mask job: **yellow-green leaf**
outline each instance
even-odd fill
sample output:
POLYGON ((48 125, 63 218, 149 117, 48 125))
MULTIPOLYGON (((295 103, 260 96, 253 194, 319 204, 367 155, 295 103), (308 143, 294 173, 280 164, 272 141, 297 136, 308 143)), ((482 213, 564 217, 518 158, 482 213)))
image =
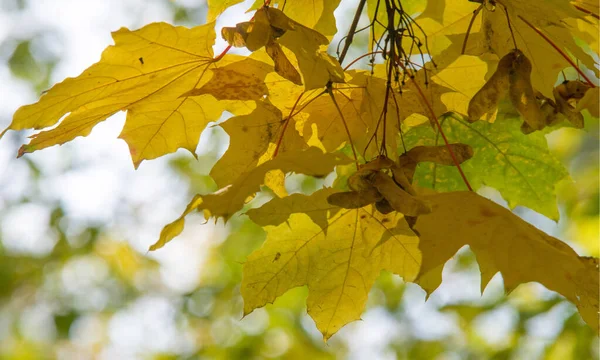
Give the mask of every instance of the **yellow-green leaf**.
MULTIPOLYGON (((234 62, 227 64, 211 69, 212 77, 209 81, 200 87, 191 90, 183 94, 183 97, 204 95, 209 94, 219 100, 261 100, 263 96, 268 95, 267 85, 265 83, 265 78, 268 73, 272 72, 272 67, 266 63, 249 58, 241 59, 234 57, 234 62)), ((227 55, 222 61, 226 63, 229 57, 227 55)))
POLYGON ((332 172, 336 166, 346 164, 350 162, 348 158, 339 154, 324 154, 320 149, 312 147, 302 151, 291 151, 280 155, 247 172, 238 175, 231 185, 221 189, 215 193, 207 195, 196 195, 187 207, 183 214, 173 222, 166 226, 159 239, 153 246, 153 250, 162 246, 182 231, 185 216, 195 209, 204 211, 207 217, 222 218, 226 221, 243 207, 247 199, 260 190, 260 185, 264 184, 265 175, 272 170, 280 170, 286 173, 293 172, 313 176, 324 176, 332 172))
MULTIPOLYGON (((266 154, 270 157, 283 131, 285 123, 279 110, 273 106, 266 103, 257 102, 257 108, 250 114, 231 118, 219 125, 230 135, 230 144, 228 149, 211 170, 210 174, 219 188, 231 184, 239 175, 250 171, 261 163, 261 157, 266 154)), ((285 130, 279 151, 279 155, 294 150, 302 150, 307 146, 293 127, 289 126, 285 130)))
MULTIPOLYGON (((524 135, 520 128, 522 120, 515 116, 504 116, 498 119, 492 124, 481 120, 471 124, 457 114, 445 114, 440 120, 444 131, 450 143, 463 143, 471 146, 474 153, 473 157, 460 165, 474 190, 486 185, 497 189, 511 208, 521 205, 536 211, 554 220, 558 220, 559 214, 556 199, 555 188, 557 184, 568 176, 567 170, 549 151, 545 136, 540 132, 524 135)), ((431 163, 421 163, 417 167, 414 179, 415 183, 422 187, 434 188, 438 191, 454 191, 467 189, 455 166, 444 166, 431 163)), ((443 145, 443 141, 439 135, 428 126, 420 126, 411 129, 405 133, 404 140, 408 149, 420 145, 443 145)))
POLYGON ((520 284, 533 281, 541 283, 549 289, 560 293, 579 308, 585 321, 593 328, 598 330, 598 293, 599 273, 597 260, 578 256, 576 252, 565 243, 544 233, 501 206, 472 192, 453 192, 424 196, 432 205, 433 211, 429 214, 419 216, 415 226, 420 236, 419 248, 422 252, 423 261, 417 281, 429 294, 440 285, 442 265, 466 244, 476 255, 481 271, 482 290, 497 272, 501 272, 506 290, 511 292, 520 284))
MULTIPOLYGON (((364 309, 369 291, 380 272, 384 269, 403 276, 407 281, 413 280, 419 269, 421 257, 417 249, 418 239, 410 229, 402 216, 397 213, 383 215, 373 210, 371 206, 351 210, 335 208, 328 212, 325 228, 316 224, 305 214, 292 214, 286 222, 276 226, 266 226, 267 239, 261 248, 250 255, 244 266, 241 292, 244 299, 244 313, 248 314, 257 308, 273 302, 277 297, 294 287, 308 285, 307 310, 326 340, 346 324, 359 318, 364 309)), ((283 208, 310 213, 310 208, 307 204, 312 203, 315 211, 322 212, 328 205, 322 195, 317 198, 300 195, 290 200, 305 204, 297 207, 286 198, 272 200, 278 204, 288 203, 283 208)))

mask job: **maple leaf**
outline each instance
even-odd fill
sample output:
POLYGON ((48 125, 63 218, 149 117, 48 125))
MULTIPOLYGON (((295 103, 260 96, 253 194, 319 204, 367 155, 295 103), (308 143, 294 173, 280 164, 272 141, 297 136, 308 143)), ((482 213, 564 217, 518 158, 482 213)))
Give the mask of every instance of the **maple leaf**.
MULTIPOLYGON (((269 209, 282 206, 283 214, 275 218, 262 217, 272 225, 266 226, 267 238, 262 247, 251 254, 244 265, 241 291, 244 299, 244 314, 248 314, 257 308, 273 302, 276 298, 292 288, 304 285, 308 286, 307 310, 326 340, 346 324, 359 318, 364 309, 369 291, 381 271, 385 269, 410 281, 416 277, 421 259, 418 249, 418 239, 410 229, 402 216, 397 213, 382 215, 369 206, 350 210, 333 207, 325 201, 325 196, 332 193, 330 189, 323 189, 310 196, 302 195, 273 200, 277 205, 264 204, 269 209), (326 215, 326 224, 323 217, 317 218, 321 225, 316 224, 305 213, 326 215)), ((255 218, 262 211, 259 207, 254 213, 255 218)))
POLYGON ((219 62, 219 66, 209 69, 213 76, 199 88, 195 88, 181 95, 183 97, 196 96, 209 94, 220 100, 260 100, 269 93, 265 77, 274 70, 270 65, 252 58, 242 58, 235 56, 226 56, 219 62))
POLYGON ((416 282, 430 294, 440 285, 443 264, 465 245, 469 245, 477 258, 481 271, 481 285, 482 291, 497 272, 501 272, 506 290, 510 292, 520 284, 532 281, 539 282, 548 288, 561 294, 578 307, 585 321, 594 329, 598 331, 598 286, 599 280, 598 259, 579 257, 576 252, 563 242, 542 232, 501 206, 472 192, 453 192, 424 196, 432 204, 433 212, 419 216, 414 227, 420 235, 419 248, 422 252, 423 260, 420 272, 416 282))
POLYGON ((256 11, 254 21, 240 23, 233 27, 222 28, 222 37, 233 46, 240 47, 244 46, 251 51, 256 51, 267 46, 267 51, 275 63, 276 68, 279 74, 300 85, 295 73, 290 70, 291 63, 279 47, 279 44, 290 50, 294 54, 304 81, 306 90, 324 87, 328 82, 344 82, 344 72, 337 60, 325 52, 321 47, 328 44, 329 40, 324 35, 289 18, 281 11, 275 8, 263 7, 256 11))
MULTIPOLYGON (((402 121, 415 114, 431 118, 431 113, 426 102, 431 103, 433 112, 440 114, 448 110, 447 104, 437 99, 453 90, 436 83, 428 83, 424 71, 417 72, 412 79, 400 87, 387 91, 386 75, 382 66, 376 66, 373 72, 358 70, 347 71, 347 76, 352 78, 346 84, 333 87, 330 95, 320 94, 307 100, 300 106, 308 118, 299 118, 298 122, 302 128, 301 132, 307 142, 315 135, 326 151, 334 151, 344 144, 352 142, 365 159, 373 158, 379 155, 381 144, 384 140, 390 157, 396 157, 396 138, 402 121), (421 94, 427 97, 425 101, 421 94)), ((464 102, 469 101, 465 95, 464 102)))
POLYGON ((115 44, 104 51, 101 60, 75 78, 69 78, 51 88, 37 103, 21 107, 14 115, 13 121, 7 130, 40 129, 55 125, 64 115, 68 114, 55 128, 33 135, 31 142, 20 149, 19 155, 69 141, 78 136, 87 136, 95 125, 118 111, 128 110, 126 124, 120 136, 128 143, 136 168, 144 159, 152 159, 181 148, 194 152, 201 132, 208 122, 218 120, 222 111, 218 101, 210 95, 179 97, 184 93, 207 79, 203 76, 213 60, 212 47, 215 35, 212 23, 191 29, 176 27, 163 23, 153 23, 135 31, 123 28, 113 33, 115 44))
POLYGON ((596 87, 595 88, 589 89, 584 96, 578 103, 577 106, 576 111, 580 111, 585 109, 589 111, 591 115, 597 118, 600 116, 600 107, 599 103, 600 95, 600 88, 596 87))
MULTIPOLYGON (((482 121, 470 124, 458 114, 447 114, 442 117, 442 127, 449 141, 467 144, 473 148, 474 156, 461 166, 474 190, 486 185, 497 189, 506 201, 511 209, 519 205, 525 206, 557 221, 559 216, 554 189, 557 183, 568 176, 568 172, 559 161, 549 152, 546 140, 542 133, 523 134, 520 129, 522 121, 519 117, 510 117, 498 119, 492 124, 482 121)), ((438 165, 433 163, 422 163, 417 166, 414 180, 417 185, 434 189, 438 191, 453 191, 466 189, 463 181, 455 167, 438 165)), ((411 129, 404 134, 404 140, 408 149, 418 145, 438 145, 442 142, 437 133, 427 126, 419 126, 411 129)))
POLYGON ((228 8, 239 3, 243 2, 245 0, 207 0, 208 9, 206 22, 209 23, 214 21, 221 14, 228 8))
MULTIPOLYGON (((297 0, 291 1, 283 0, 272 0, 270 6, 277 7, 286 14, 293 15, 294 20, 306 27, 311 28, 327 36, 333 36, 337 32, 336 23, 334 12, 341 0, 297 0)), ((251 9, 257 9, 264 6, 264 0, 256 0, 251 9)))
MULTIPOLYGON (((226 152, 213 167, 210 174, 220 189, 230 184, 241 174, 249 171, 272 157, 275 146, 285 127, 280 110, 270 104, 257 102, 257 107, 252 113, 231 118, 220 125, 230 137, 230 145, 226 152)), ((287 129, 281 141, 280 154, 294 150, 301 150, 307 147, 295 129, 287 129)))
POLYGON ((285 173, 292 172, 313 176, 324 176, 332 172, 335 166, 349 163, 350 159, 338 154, 325 154, 317 148, 312 147, 302 151, 291 151, 281 155, 274 159, 265 162, 251 170, 237 176, 231 185, 221 189, 214 194, 194 196, 180 217, 164 227, 157 242, 151 246, 150 250, 159 249, 183 230, 185 216, 195 210, 203 210, 207 218, 212 217, 216 219, 221 217, 226 221, 243 207, 247 199, 260 190, 260 185, 264 183, 265 176, 272 170, 280 170, 285 173))
POLYGON ((474 11, 479 8, 479 16, 473 23, 466 43, 465 54, 478 56, 487 53, 492 53, 501 58, 516 47, 524 52, 533 64, 532 82, 535 89, 550 98, 558 73, 562 70, 575 64, 563 51, 565 50, 589 69, 595 69, 593 58, 575 43, 571 32, 578 20, 583 18, 584 13, 579 12, 566 1, 548 1, 542 6, 521 0, 510 0, 487 7, 471 2, 459 0, 436 0, 427 2, 427 7, 417 20, 421 27, 427 34, 430 54, 438 64, 443 66, 454 61, 461 53, 467 30, 474 11), (542 32, 557 48, 544 39, 536 30, 542 32), (510 20, 510 29, 507 20, 507 15, 510 20))
MULTIPOLYGON (((448 64, 438 71, 431 71, 431 80, 435 83, 447 88, 448 90, 439 94, 433 94, 429 96, 433 103, 441 101, 448 110, 462 114, 468 114, 468 103, 473 97, 484 85, 486 81, 486 76, 489 71, 497 67, 498 60, 493 56, 488 54, 480 57, 475 56, 463 55, 456 58, 453 62, 448 64), (432 95, 438 95, 437 97, 432 95)), ((495 119, 495 115, 484 118, 491 122, 495 119)), ((444 113, 443 111, 435 113, 439 115, 444 113)))

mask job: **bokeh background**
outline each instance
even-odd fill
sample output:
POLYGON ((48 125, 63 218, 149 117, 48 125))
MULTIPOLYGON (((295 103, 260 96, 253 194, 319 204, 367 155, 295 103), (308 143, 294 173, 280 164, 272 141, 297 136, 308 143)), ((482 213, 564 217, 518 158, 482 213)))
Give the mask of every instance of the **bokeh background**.
MULTIPOLYGON (((346 326, 326 344, 305 311, 306 289, 298 288, 242 319, 242 300, 240 296, 241 266, 247 255, 261 244, 266 234, 241 214, 226 224, 206 222, 198 215, 189 216, 184 233, 158 252, 147 253, 147 247, 157 239, 161 227, 179 215, 192 194, 217 190, 207 173, 228 146, 228 136, 218 127, 209 127, 202 135, 197 162, 189 153, 181 152, 143 163, 135 172, 125 142, 116 139, 125 120, 122 112, 97 126, 88 137, 16 159, 17 150, 29 134, 10 132, 0 141, 0 359, 334 359, 598 359, 598 338, 582 321, 574 306, 539 284, 526 284, 504 297, 501 276, 497 274, 481 296, 477 263, 468 248, 461 249, 445 267, 443 285, 425 302, 425 293, 417 285, 404 283, 399 277, 383 273, 372 290, 363 320, 346 326)), ((16 108, 35 101, 45 89, 68 76, 75 76, 98 59, 102 50, 112 43, 110 32, 124 26, 135 29, 155 20, 188 26, 203 24, 207 12, 204 0, 0 0, 0 128, 7 127, 16 108)), ((572 179, 558 187, 561 215, 559 224, 520 207, 515 211, 534 225, 570 244, 581 255, 599 256, 598 120, 587 123, 587 132, 565 128, 548 136, 553 151, 571 172, 572 179)), ((221 15, 216 28, 250 19, 244 12, 252 1, 247 1, 221 15)), ((294 175, 287 180, 288 191, 311 193, 323 183, 294 175)), ((339 30, 348 29, 355 2, 345 0, 336 13, 339 30)), ((261 195, 251 205, 267 201, 261 195)), ((226 46, 219 40, 215 52, 226 46)), ((361 55, 357 48, 348 59, 361 55)), ((357 45, 367 40, 358 36, 357 45)), ((486 194, 497 197, 490 189, 486 194)))

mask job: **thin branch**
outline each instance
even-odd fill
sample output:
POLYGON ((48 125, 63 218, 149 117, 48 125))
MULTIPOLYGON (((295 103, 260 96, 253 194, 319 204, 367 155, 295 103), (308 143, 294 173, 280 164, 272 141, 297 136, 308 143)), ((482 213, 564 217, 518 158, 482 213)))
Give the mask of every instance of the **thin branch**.
POLYGON ((354 145, 351 137, 350 132, 340 107, 339 106, 331 89, 327 91, 331 98, 339 114, 343 124, 349 140, 349 143, 351 147, 353 154, 357 171, 359 168, 359 164, 354 145))
POLYGON ((345 67, 344 66, 344 71, 348 70, 347 69, 358 61, 364 58, 364 57, 371 56, 376 54, 380 54, 383 52, 381 51, 373 51, 375 52, 370 52, 362 55, 355 59, 351 62, 345 67))
POLYGON ((345 41, 343 50, 338 60, 341 65, 353 40, 354 34, 358 25, 366 0, 360 0, 352 23, 349 30, 348 35, 345 41))
POLYGON ((514 34, 511 23, 507 7, 503 4, 500 4, 503 6, 505 13, 509 30, 513 41, 514 47, 515 49, 519 49, 518 48, 514 34))

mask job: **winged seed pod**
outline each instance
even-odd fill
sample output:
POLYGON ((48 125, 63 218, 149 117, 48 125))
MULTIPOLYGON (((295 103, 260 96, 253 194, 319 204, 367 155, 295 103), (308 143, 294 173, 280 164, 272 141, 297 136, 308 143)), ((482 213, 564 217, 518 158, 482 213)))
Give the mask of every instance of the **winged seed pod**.
POLYGON ((589 85, 577 80, 573 81, 567 81, 561 84, 552 91, 556 101, 556 110, 561 113, 577 128, 584 128, 584 121, 583 116, 571 103, 582 98, 591 87, 589 85))
POLYGON ((327 200, 329 204, 337 206, 348 209, 352 209, 361 208, 379 201, 383 199, 383 197, 373 186, 371 188, 359 191, 340 192, 332 194, 327 197, 327 200))
MULTIPOLYGON (((407 179, 411 184, 416 167, 419 162, 433 162, 440 165, 453 166, 454 162, 446 146, 444 144, 439 146, 416 146, 400 156, 398 160, 398 167, 402 169, 407 179)), ((474 153, 470 145, 459 143, 449 145, 454 153, 459 164, 471 158, 474 153)))
POLYGON ((421 214, 426 214, 431 212, 431 207, 422 199, 412 196, 397 185, 392 178, 380 172, 374 172, 369 178, 370 182, 389 203, 395 210, 405 215, 412 216, 417 216, 421 214))
POLYGON ((512 51, 500 59, 497 68, 493 75, 473 97, 470 101, 468 107, 468 120, 472 122, 476 121, 486 114, 491 112, 496 109, 500 100, 505 97, 509 86, 509 73, 512 69, 512 65, 518 56, 517 51, 512 51))
POLYGON ((546 120, 541 110, 535 95, 531 82, 532 65, 528 58, 519 50, 512 50, 516 57, 512 63, 512 67, 509 73, 509 96, 513 105, 521 115, 529 127, 534 130, 542 130, 546 125, 546 120))
MULTIPOLYGON (((566 81, 554 88, 553 93, 555 101, 546 97, 540 93, 536 91, 536 99, 540 107, 544 120, 545 126, 552 126, 566 118, 576 128, 584 128, 584 119, 579 109, 574 106, 579 106, 580 100, 584 97, 591 88, 589 85, 578 80, 566 81)), ((534 131, 525 121, 521 127, 521 131, 526 135, 534 131)))

